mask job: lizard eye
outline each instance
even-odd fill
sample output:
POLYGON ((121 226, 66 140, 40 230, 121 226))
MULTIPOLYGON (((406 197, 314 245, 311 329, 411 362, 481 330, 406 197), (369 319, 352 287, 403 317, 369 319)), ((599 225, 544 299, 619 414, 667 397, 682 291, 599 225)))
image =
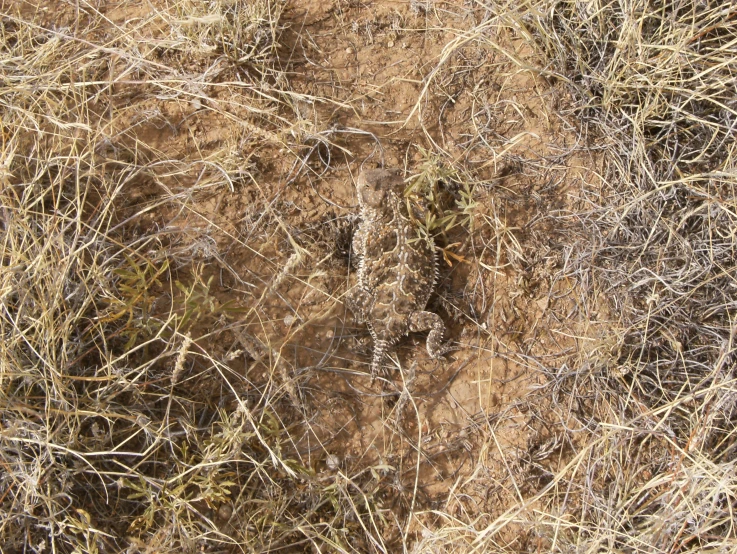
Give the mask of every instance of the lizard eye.
POLYGON ((363 179, 359 181, 358 192, 362 201, 367 205, 374 207, 379 206, 384 200, 386 194, 385 189, 381 182, 377 182, 376 180, 368 179, 363 179))

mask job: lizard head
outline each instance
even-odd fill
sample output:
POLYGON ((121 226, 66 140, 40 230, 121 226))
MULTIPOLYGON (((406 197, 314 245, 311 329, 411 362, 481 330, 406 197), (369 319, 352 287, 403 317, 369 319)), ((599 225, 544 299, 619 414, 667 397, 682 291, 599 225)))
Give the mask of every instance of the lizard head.
POLYGON ((402 189, 403 181, 398 172, 394 171, 378 169, 362 171, 357 180, 357 188, 359 205, 372 208, 378 208, 384 203, 387 195, 390 191, 400 194, 402 189))

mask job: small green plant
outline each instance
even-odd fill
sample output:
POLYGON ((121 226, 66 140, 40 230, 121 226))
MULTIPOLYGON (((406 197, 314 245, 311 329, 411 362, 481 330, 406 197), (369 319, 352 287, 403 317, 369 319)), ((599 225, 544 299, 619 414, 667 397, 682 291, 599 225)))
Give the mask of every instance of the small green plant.
MULTIPOLYGON (((408 203, 408 213, 418 221, 419 240, 426 240, 440 236, 444 238, 444 243, 449 243, 447 233, 460 225, 470 232, 473 231, 473 217, 477 204, 474 198, 473 187, 463 180, 455 168, 446 166, 438 156, 418 146, 424 160, 419 169, 419 173, 411 177, 405 190, 405 197, 408 203), (448 207, 444 192, 451 184, 458 189, 452 206, 448 207)), ((465 258, 452 250, 461 243, 455 242, 439 247, 447 264, 452 266, 452 260, 466 262, 465 258)))
POLYGON ((217 318, 221 316, 230 317, 241 310, 234 305, 234 301, 229 301, 222 303, 211 293, 212 275, 205 280, 202 274, 203 269, 201 264, 192 269, 192 280, 190 284, 184 284, 177 280, 174 285, 184 294, 183 306, 184 310, 179 322, 180 328, 187 329, 204 318, 211 317, 217 318))
POLYGON ((151 291, 155 287, 161 285, 160 278, 168 269, 169 265, 167 259, 158 264, 154 261, 145 258, 139 261, 135 258, 125 253, 126 266, 114 270, 113 274, 119 279, 118 284, 119 298, 112 298, 110 312, 102 321, 106 323, 115 321, 127 315, 128 319, 125 326, 124 334, 128 336, 128 340, 124 348, 128 350, 136 343, 141 333, 150 336, 156 329, 156 325, 151 317, 151 310, 156 297, 151 291))

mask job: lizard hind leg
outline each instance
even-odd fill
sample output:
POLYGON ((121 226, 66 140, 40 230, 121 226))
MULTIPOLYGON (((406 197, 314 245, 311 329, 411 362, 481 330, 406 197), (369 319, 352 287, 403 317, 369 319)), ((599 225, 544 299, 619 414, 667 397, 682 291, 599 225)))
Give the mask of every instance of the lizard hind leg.
POLYGON ((422 311, 411 313, 409 320, 409 331, 414 332, 429 331, 426 344, 428 353, 430 357, 436 359, 441 357, 450 350, 447 346, 443 344, 443 338, 445 331, 445 325, 440 316, 432 312, 422 311))
POLYGON ((357 287, 347 292, 344 298, 345 305, 350 309, 358 323, 363 323, 366 319, 368 313, 372 302, 372 295, 364 289, 360 287, 357 287))

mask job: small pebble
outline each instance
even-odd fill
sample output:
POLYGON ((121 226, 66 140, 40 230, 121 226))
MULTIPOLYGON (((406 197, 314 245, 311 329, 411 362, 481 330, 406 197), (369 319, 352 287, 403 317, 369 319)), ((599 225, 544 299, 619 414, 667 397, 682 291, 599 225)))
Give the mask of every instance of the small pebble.
POLYGON ((394 41, 391 40, 387 42, 387 46, 388 48, 392 48, 394 45, 394 41))
POLYGON ((347 47, 345 50, 346 54, 350 54, 353 53, 353 49, 351 47, 347 47))

